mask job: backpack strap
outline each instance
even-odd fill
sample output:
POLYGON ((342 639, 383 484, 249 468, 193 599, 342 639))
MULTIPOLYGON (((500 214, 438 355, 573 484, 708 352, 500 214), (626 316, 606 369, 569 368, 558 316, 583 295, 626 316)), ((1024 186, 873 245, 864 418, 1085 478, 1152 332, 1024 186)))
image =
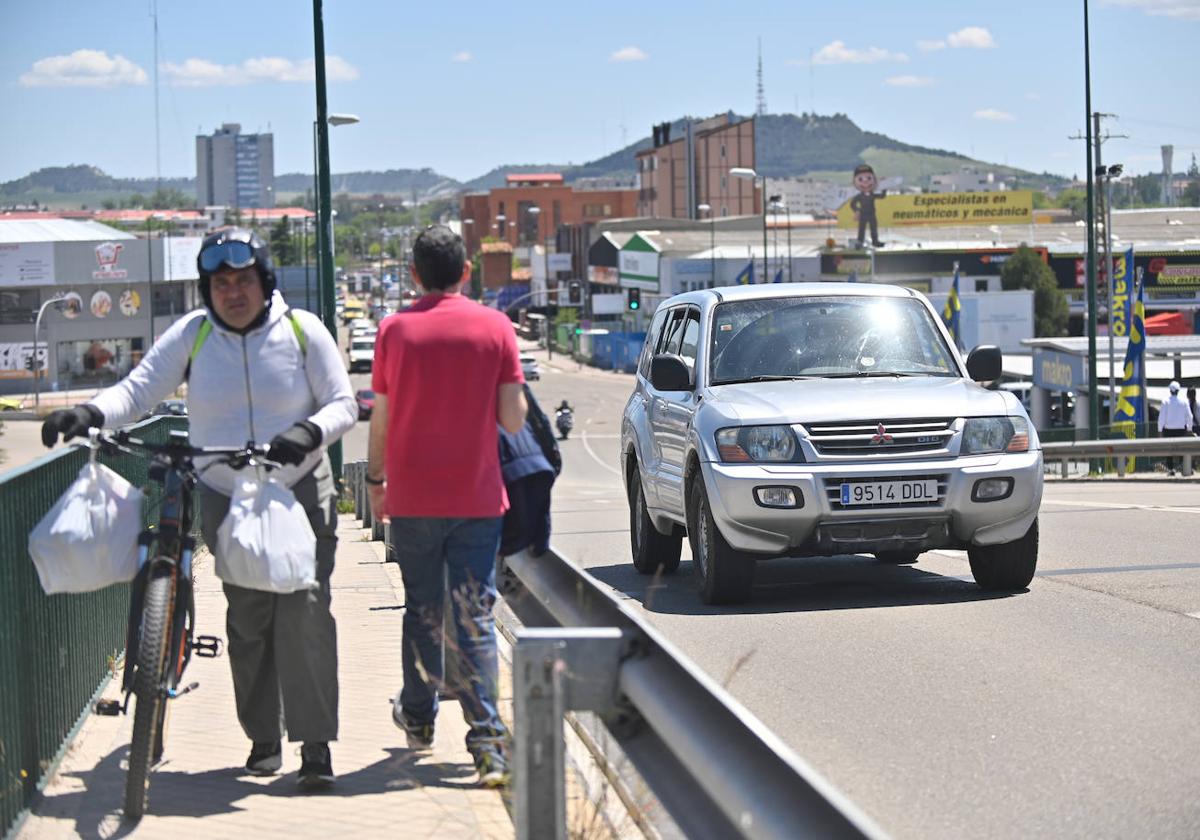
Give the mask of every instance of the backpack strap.
MULTIPOLYGON (((193 343, 184 374, 184 382, 188 381, 193 360, 195 359, 203 345, 213 330, 212 322, 205 315, 202 319, 201 324, 193 343)), ((306 363, 308 346, 307 337, 299 321, 290 307, 285 312, 294 332, 302 354, 302 358, 306 363)))
POLYGON ((193 343, 185 369, 184 376, 184 381, 187 382, 190 377, 190 371, 193 361, 206 340, 212 331, 213 327, 212 323, 205 315, 202 319, 199 329, 193 343))

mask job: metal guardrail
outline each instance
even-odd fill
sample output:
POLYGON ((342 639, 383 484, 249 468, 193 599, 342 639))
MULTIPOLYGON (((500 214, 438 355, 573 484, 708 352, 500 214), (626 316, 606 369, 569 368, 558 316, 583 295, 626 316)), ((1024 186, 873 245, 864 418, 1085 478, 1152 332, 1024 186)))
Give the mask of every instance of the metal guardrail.
MULTIPOLYGON (((593 710, 686 837, 695 838, 872 838, 886 836, 866 816, 792 752, 771 731, 649 625, 623 605, 585 571, 552 550, 536 557, 524 552, 505 558, 498 580, 507 604, 526 627, 517 631, 514 652, 514 809, 518 838, 566 838, 563 739, 563 715, 569 711, 593 710)), ((347 464, 347 480, 366 528, 370 515, 362 482, 364 462, 347 464)))
MULTIPOLYGON (((42 591, 27 546, 28 534, 75 479, 88 457, 85 449, 74 447, 49 453, 34 462, 0 476, 0 832, 14 833, 67 743, 88 712, 92 699, 122 652, 128 611, 129 587, 122 584, 91 593, 48 596, 42 591)), ((135 485, 146 485, 148 461, 131 456, 100 456, 100 460, 135 485)), ((165 444, 170 428, 187 428, 186 418, 156 418, 135 427, 142 438, 165 444)), ((146 487, 145 521, 156 519, 160 487, 146 487)))
POLYGON ((1145 457, 1179 457, 1182 462, 1183 476, 1192 476, 1193 457, 1200 455, 1200 437, 1177 437, 1173 438, 1146 438, 1079 441, 1042 444, 1043 461, 1060 461, 1063 478, 1067 477, 1069 462, 1100 458, 1117 458, 1117 473, 1122 476, 1126 474, 1125 464, 1126 458, 1145 457))

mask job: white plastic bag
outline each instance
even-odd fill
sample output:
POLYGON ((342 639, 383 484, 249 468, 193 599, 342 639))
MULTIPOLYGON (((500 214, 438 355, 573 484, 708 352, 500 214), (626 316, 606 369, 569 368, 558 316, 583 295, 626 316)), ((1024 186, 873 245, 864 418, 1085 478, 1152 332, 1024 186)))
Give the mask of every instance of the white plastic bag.
POLYGON ((89 592, 134 579, 138 570, 137 538, 141 527, 143 493, 108 467, 90 460, 82 469, 76 479, 29 535, 28 548, 36 567, 43 590, 48 594, 89 592))
POLYGON ((241 474, 237 479, 227 516, 219 527, 216 555, 216 573, 222 581, 240 587, 283 594, 316 587, 316 539, 306 513, 291 490, 270 477, 241 474))

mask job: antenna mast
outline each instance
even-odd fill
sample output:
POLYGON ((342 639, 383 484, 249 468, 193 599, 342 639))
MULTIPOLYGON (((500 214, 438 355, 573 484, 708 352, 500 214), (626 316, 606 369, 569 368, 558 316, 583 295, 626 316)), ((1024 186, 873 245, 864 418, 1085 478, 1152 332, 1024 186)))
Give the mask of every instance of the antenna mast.
POLYGON ((757 81, 757 93, 756 116, 765 116, 767 108, 765 96, 763 80, 762 57, 761 37, 758 37, 758 44, 757 81))

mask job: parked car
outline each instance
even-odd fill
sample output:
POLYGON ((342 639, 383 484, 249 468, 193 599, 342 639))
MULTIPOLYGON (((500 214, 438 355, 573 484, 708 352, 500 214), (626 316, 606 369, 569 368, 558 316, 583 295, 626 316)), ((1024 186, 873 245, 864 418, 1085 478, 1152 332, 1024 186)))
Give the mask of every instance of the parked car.
POLYGON ((186 401, 181 399, 169 399, 160 402, 150 411, 143 415, 140 419, 144 420, 156 416, 187 416, 188 414, 186 401))
POLYGON ((369 420, 372 412, 375 399, 375 392, 369 389, 361 389, 355 392, 355 397, 358 408, 358 420, 369 420))
POLYGON ((0 397, 0 411, 16 411, 21 410, 25 407, 23 401, 17 398, 11 397, 0 397))
POLYGON ((675 570, 684 534, 689 537, 700 596, 705 603, 737 602, 750 597, 757 560, 774 556, 871 554, 884 563, 910 563, 931 548, 966 549, 975 580, 983 589, 1018 590, 1028 585, 1036 570, 1042 478, 1040 442, 1019 399, 1010 392, 981 387, 1001 377, 1002 359, 997 347, 977 346, 964 361, 937 313, 920 293, 893 285, 808 283, 720 288, 686 293, 667 300, 653 316, 622 422, 622 466, 630 503, 632 563, 640 573, 675 570))
POLYGON ((528 381, 536 381, 540 379, 540 368, 535 358, 531 356, 520 356, 520 362, 525 380, 528 381))
POLYGON ((349 353, 349 371, 353 373, 359 370, 371 371, 372 367, 375 347, 375 336, 363 336, 351 339, 349 353))

